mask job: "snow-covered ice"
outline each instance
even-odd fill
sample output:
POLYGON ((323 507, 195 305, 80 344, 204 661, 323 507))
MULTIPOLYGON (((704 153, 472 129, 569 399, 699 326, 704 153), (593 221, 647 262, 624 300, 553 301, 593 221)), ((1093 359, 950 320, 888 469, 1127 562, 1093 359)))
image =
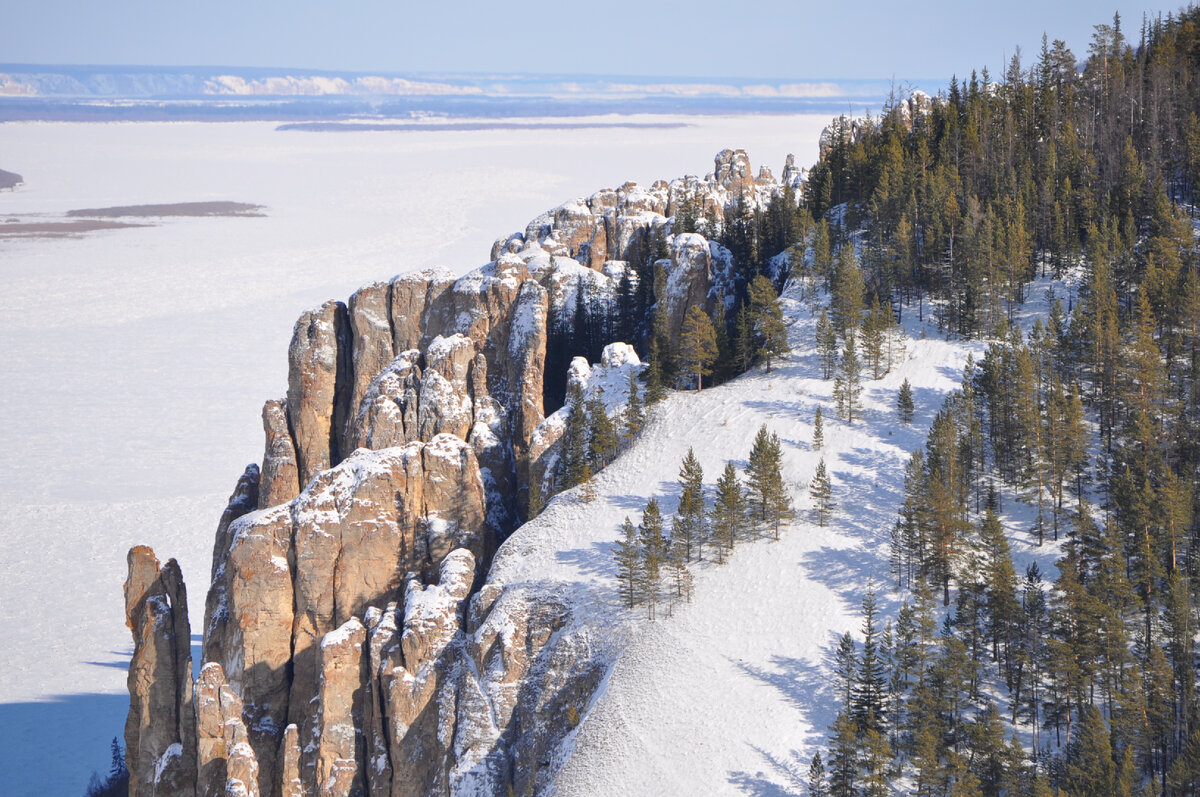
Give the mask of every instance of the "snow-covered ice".
POLYGON ((7 477, 0 486, 0 630, 5 644, 0 649, 0 779, 7 794, 82 794, 92 769, 107 770, 109 740, 122 732, 130 639, 123 623, 121 589, 128 546, 150 543, 161 558, 178 557, 188 584, 193 628, 199 630, 216 522, 243 466, 262 457, 261 404, 285 392, 286 347, 299 312, 399 272, 442 264, 460 273, 485 262, 492 242, 548 209, 601 188, 711 171, 715 152, 733 145, 777 169, 789 151, 803 164, 812 163, 825 116, 667 117, 690 126, 674 129, 476 130, 457 132, 315 134, 277 131, 265 123, 0 124, 0 167, 22 173, 26 185, 0 195, 0 218, 120 205, 225 200, 263 204, 265 218, 170 218, 155 226, 97 232, 73 239, 0 239, 0 283, 6 311, 0 318, 0 465, 7 477))

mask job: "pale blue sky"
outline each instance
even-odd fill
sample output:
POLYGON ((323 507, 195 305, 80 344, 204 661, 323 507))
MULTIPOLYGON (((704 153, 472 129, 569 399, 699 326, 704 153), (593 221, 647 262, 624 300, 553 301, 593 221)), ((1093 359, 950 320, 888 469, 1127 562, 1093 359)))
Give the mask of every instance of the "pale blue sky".
POLYGON ((1178 6, 1152 8, 1112 2, 1037 0, 985 3, 944 0, 914 4, 860 0, 854 2, 774 0, 672 2, 501 0, 465 3, 442 0, 208 0, 6 0, 0 34, 0 63, 269 66, 337 70, 403 72, 507 72, 776 78, 780 79, 851 78, 941 79, 985 64, 997 75, 1018 44, 1029 61, 1037 52, 1042 32, 1065 40, 1080 58, 1086 53, 1092 25, 1109 21, 1118 9, 1129 37, 1136 39, 1144 12, 1170 11, 1178 6))

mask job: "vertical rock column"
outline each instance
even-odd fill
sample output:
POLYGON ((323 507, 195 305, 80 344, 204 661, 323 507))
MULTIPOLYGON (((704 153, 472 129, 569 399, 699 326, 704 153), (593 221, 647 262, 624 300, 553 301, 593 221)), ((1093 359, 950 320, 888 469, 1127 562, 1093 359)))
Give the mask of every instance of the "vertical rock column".
POLYGON ((128 576, 124 587, 127 624, 133 634, 134 650, 128 673, 130 707, 125 729, 127 767, 130 772, 129 795, 153 795, 157 797, 192 796, 195 790, 196 757, 195 719, 191 673, 190 634, 186 592, 177 563, 172 559, 162 568, 151 548, 137 545, 128 554, 128 576))
POLYGON ((316 310, 305 312, 296 323, 289 349, 289 378, 287 396, 287 417, 295 445, 300 485, 306 485, 314 476, 339 462, 342 457, 341 442, 349 400, 351 379, 351 349, 347 308, 342 302, 329 301, 316 310))

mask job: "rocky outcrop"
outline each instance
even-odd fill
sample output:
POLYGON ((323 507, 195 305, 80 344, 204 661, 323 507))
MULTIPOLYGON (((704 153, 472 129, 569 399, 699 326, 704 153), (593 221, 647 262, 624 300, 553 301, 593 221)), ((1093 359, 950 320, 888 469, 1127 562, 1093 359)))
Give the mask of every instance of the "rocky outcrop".
POLYGON ((190 643, 191 639, 185 587, 176 561, 172 558, 161 568, 152 550, 138 545, 128 553, 128 575, 124 588, 126 621, 133 634, 134 649, 128 672, 130 707, 125 728, 126 758, 131 775, 128 793, 155 796, 190 795, 194 792, 196 756, 190 643))
POLYGON ((258 491, 258 508, 262 509, 288 502, 299 493, 300 485, 295 446, 289 429, 286 403, 282 400, 268 400, 263 406, 262 417, 266 443, 261 472, 261 479, 258 491))
POLYGON ((346 306, 342 302, 329 301, 316 310, 304 313, 296 323, 289 349, 289 375, 287 397, 288 422, 294 439, 300 484, 305 485, 317 474, 340 461, 340 446, 351 366, 349 325, 346 306))
POLYGON ((203 668, 192 693, 185 594, 174 562, 160 569, 149 549, 131 550, 126 612, 136 641, 130 672, 129 764, 145 794, 399 795, 539 793, 552 780, 557 749, 586 708, 603 672, 595 641, 573 616, 577 603, 557 585, 513 576, 528 540, 496 550, 524 515, 531 480, 548 490, 567 409, 544 416, 545 383, 570 379, 617 414, 640 362, 631 346, 610 344, 596 367, 579 358, 548 376, 546 359, 552 331, 580 301, 600 313, 613 304, 618 283, 655 250, 669 255, 655 265, 656 300, 674 342, 688 306, 712 307, 736 288, 728 251, 696 234, 671 235, 671 214, 687 205, 717 223, 736 202, 759 208, 780 189, 765 168, 755 179, 743 150, 719 153, 714 174, 643 186, 631 183, 562 205, 493 245, 492 262, 460 278, 438 269, 399 276, 302 315, 291 337, 287 399, 268 401, 263 410, 264 458, 242 475, 218 527, 204 621, 203 668))

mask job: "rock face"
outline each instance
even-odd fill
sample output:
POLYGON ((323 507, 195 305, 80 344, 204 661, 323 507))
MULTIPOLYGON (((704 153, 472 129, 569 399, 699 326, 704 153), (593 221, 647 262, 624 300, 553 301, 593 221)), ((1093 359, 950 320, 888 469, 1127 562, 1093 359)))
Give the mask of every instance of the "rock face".
POLYGON ((719 153, 713 175, 641 186, 631 183, 562 205, 492 245, 492 262, 462 277, 431 269, 364 286, 345 303, 332 301, 300 316, 291 339, 287 397, 264 404, 264 462, 246 468, 218 525, 204 622, 203 669, 193 686, 185 589, 174 561, 161 568, 149 548, 130 551, 125 610, 136 643, 129 679, 131 705, 126 734, 133 793, 161 795, 420 795, 538 793, 552 782, 560 743, 578 722, 604 672, 595 641, 574 624, 572 603, 542 583, 507 578, 524 551, 500 544, 525 514, 530 482, 548 492, 567 408, 545 416, 545 386, 570 380, 617 412, 641 363, 630 345, 612 343, 594 368, 581 358, 549 367, 547 349, 582 301, 595 313, 613 307, 618 282, 654 252, 667 252, 655 265, 656 298, 673 342, 690 305, 710 309, 736 288, 729 252, 697 234, 671 235, 671 214, 685 203, 719 223, 733 203, 761 207, 782 189, 765 169, 755 178, 744 150, 719 153))
POLYGON ((296 323, 289 349, 289 374, 287 398, 288 422, 294 439, 301 486, 305 485, 318 473, 339 461, 341 432, 344 421, 345 398, 350 378, 350 337, 346 305, 331 300, 317 310, 304 313, 296 323))
POLYGON ((139 545, 129 551, 128 558, 128 576, 124 588, 127 623, 133 634, 134 650, 128 673, 130 708, 125 729, 127 764, 131 772, 130 795, 191 795, 194 789, 196 754, 190 644, 191 640, 186 591, 177 563, 172 558, 162 568, 151 549, 139 545))

